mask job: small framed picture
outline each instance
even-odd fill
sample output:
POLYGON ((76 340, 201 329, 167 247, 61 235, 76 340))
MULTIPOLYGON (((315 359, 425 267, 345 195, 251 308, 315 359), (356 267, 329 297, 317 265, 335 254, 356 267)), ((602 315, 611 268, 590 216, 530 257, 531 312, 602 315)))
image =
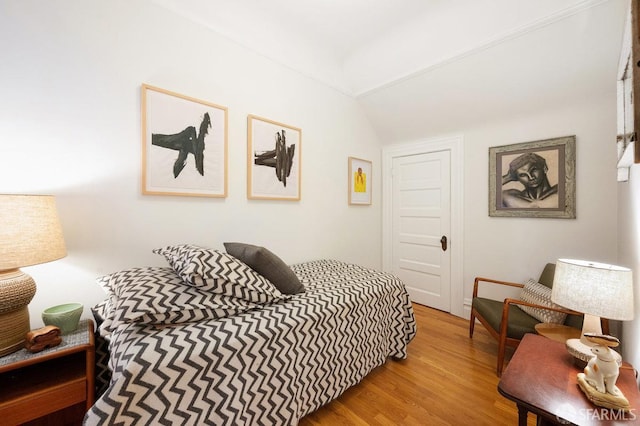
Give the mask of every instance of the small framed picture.
POLYGON ((301 129, 253 115, 248 115, 248 168, 248 179, 247 198, 252 199, 264 199, 298 201, 301 197, 301 129))
POLYGON ((575 135, 557 138, 489 148, 489 215, 501 217, 566 218, 575 218, 575 135))
POLYGON ((371 200, 372 165, 373 162, 353 157, 348 157, 348 183, 349 205, 371 205, 371 200))
POLYGON ((148 85, 143 84, 141 96, 142 118, 142 193, 148 195, 169 195, 211 197, 227 197, 227 108, 219 105, 148 85))

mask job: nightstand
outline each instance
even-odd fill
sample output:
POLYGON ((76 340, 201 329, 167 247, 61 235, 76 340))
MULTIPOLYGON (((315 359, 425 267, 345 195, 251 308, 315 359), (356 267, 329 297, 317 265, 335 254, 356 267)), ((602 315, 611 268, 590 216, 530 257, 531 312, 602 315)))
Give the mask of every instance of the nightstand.
POLYGON ((630 364, 624 362, 620 368, 620 373, 616 385, 630 402, 632 410, 627 412, 599 407, 590 402, 578 386, 577 375, 582 370, 575 366, 574 359, 566 349, 565 345, 548 338, 527 332, 514 353, 502 376, 498 385, 499 394, 516 403, 519 415, 519 425, 527 426, 527 412, 534 412, 538 417, 538 424, 553 424, 591 426, 600 425, 625 425, 637 424, 637 411, 640 407, 640 394, 636 380, 636 372, 630 364))
POLYGON ((24 349, 0 358, 0 423, 10 425, 19 424, 38 419, 44 424, 80 424, 85 412, 94 404, 95 392, 95 354, 93 321, 89 320, 81 320, 76 331, 62 336, 62 343, 55 347, 36 353, 31 353, 24 349), (45 417, 54 413, 50 418, 45 417))

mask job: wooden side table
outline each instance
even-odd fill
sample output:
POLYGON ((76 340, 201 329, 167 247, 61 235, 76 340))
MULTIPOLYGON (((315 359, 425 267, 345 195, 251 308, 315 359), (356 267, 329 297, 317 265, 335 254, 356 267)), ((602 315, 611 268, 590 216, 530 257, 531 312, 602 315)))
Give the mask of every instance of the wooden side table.
POLYGON ((73 413, 74 418, 69 422, 80 424, 84 413, 93 405, 95 397, 95 361, 94 328, 92 320, 81 320, 76 331, 62 336, 62 344, 37 353, 31 353, 24 349, 0 358, 0 423, 8 425, 21 424, 75 406, 80 406, 73 413))
POLYGON ((559 324, 545 323, 539 323, 535 325, 535 329, 538 334, 546 337, 558 342, 565 343, 569 339, 574 339, 572 338, 580 339, 581 335, 581 330, 576 328, 563 325, 559 324))
POLYGON ((616 384, 630 402, 633 411, 627 413, 596 406, 589 401, 577 385, 577 374, 582 371, 575 366, 572 356, 567 352, 565 345, 542 336, 531 334, 526 334, 511 359, 498 384, 498 392, 517 404, 519 415, 519 425, 527 426, 527 412, 534 412, 538 417, 538 424, 545 424, 566 424, 586 425, 628 425, 640 423, 640 394, 636 380, 636 371, 627 363, 623 363, 618 380, 616 384))

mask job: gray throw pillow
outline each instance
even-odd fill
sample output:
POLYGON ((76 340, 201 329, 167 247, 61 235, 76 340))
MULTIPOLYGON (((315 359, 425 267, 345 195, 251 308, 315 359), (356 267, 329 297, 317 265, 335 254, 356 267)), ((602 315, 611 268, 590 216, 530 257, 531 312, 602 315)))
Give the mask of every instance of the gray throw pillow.
POLYGON ((270 281, 282 294, 296 294, 306 291, 298 278, 288 265, 283 262, 280 258, 266 248, 249 244, 233 242, 225 242, 224 245, 227 253, 243 262, 270 281))

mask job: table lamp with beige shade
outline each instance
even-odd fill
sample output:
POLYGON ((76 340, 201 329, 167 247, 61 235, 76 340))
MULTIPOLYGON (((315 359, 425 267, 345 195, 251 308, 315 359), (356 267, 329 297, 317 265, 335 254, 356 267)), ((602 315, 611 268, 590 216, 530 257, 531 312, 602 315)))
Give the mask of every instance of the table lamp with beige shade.
POLYGON ((584 313, 583 326, 580 339, 570 339, 566 341, 567 350, 576 359, 587 365, 583 373, 579 373, 578 380, 584 392, 595 404, 612 408, 626 408, 624 397, 615 388, 621 356, 611 348, 619 345, 619 340, 615 336, 602 336, 601 318, 624 321, 634 319, 634 301, 632 270, 625 267, 581 260, 565 259, 557 259, 551 298, 553 302, 570 309, 584 313))
POLYGON ((28 306, 36 291, 36 285, 32 277, 18 268, 49 262, 67 256, 61 225, 58 216, 54 197, 49 195, 22 195, 0 194, 0 357, 21 349, 24 345, 26 333, 30 332, 30 324, 28 306))

